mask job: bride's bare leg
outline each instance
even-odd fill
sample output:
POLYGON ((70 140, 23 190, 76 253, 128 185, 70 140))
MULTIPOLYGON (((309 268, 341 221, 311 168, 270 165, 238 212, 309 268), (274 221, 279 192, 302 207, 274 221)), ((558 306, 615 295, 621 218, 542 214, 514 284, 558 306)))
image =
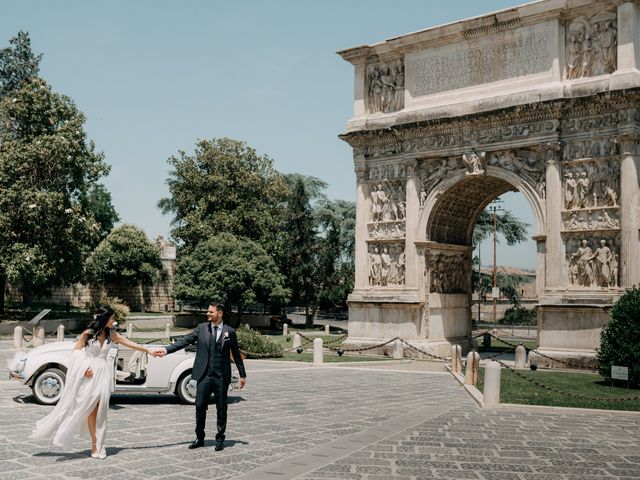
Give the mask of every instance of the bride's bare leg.
POLYGON ((97 453, 96 444, 97 440, 96 433, 96 422, 99 403, 98 403, 93 411, 89 414, 88 419, 88 427, 92 440, 92 453, 97 453))

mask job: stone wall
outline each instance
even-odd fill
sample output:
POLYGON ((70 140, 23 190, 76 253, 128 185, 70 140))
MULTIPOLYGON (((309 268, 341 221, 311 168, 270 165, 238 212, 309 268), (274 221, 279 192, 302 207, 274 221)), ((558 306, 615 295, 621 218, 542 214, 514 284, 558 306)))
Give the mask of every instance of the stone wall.
MULTIPOLYGON (((158 281, 154 285, 147 287, 124 287, 115 285, 107 286, 80 283, 60 286, 50 288, 47 294, 32 297, 32 301, 38 303, 65 305, 69 303, 70 307, 85 308, 99 303, 101 298, 105 296, 121 298, 133 311, 155 311, 160 312, 165 311, 170 312, 174 311, 173 284, 176 266, 176 252, 175 247, 163 244, 161 250, 161 257, 163 265, 163 270, 158 281)), ((8 301, 21 302, 22 298, 19 286, 8 284, 5 294, 8 301)))

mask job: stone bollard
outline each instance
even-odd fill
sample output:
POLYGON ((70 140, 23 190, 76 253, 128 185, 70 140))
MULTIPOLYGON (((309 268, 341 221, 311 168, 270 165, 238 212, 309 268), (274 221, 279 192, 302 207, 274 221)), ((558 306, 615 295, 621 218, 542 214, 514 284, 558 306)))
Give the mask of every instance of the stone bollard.
POLYGON ((132 338, 132 334, 133 324, 132 322, 127 322, 126 329, 126 337, 128 338, 132 338))
POLYGON ((287 336, 288 334, 288 325, 287 323, 283 323, 283 336, 287 336))
POLYGON ((313 342, 313 365, 323 365, 323 342, 322 338, 316 338, 313 342))
POLYGON ((461 346, 459 345, 452 345, 451 350, 451 367, 453 373, 461 373, 462 369, 461 346))
POLYGON ((491 341, 492 339, 491 334, 489 334, 488 332, 483 334, 483 348, 487 349, 491 348, 491 341))
POLYGON ((330 335, 330 325, 325 325, 324 328, 324 334, 326 335, 330 335))
POLYGON ((393 352, 393 358, 396 359, 403 359, 404 355, 404 347, 402 342, 399 338, 394 341, 393 352))
POLYGON ((17 326, 14 328, 13 345, 14 349, 18 350, 22 349, 23 332, 23 328, 21 326, 17 326))
POLYGON ((166 323, 165 326, 165 336, 168 340, 171 336, 171 325, 170 323, 166 323))
POLYGON ((467 357, 467 360, 465 372, 465 384, 470 385, 476 385, 478 378, 479 364, 480 358, 479 354, 475 351, 470 351, 467 357))
POLYGON ((33 330, 33 334, 32 343, 33 347, 36 347, 44 344, 45 340, 45 333, 44 328, 40 326, 36 326, 33 330))
POLYGON ((64 335, 65 329, 64 325, 59 325, 57 328, 57 341, 60 342, 64 341, 64 335))
POLYGON ((500 364, 494 361, 491 361, 486 364, 485 370, 484 385, 483 400, 485 406, 494 406, 500 404, 500 392, 501 372, 501 368, 500 364))
POLYGON ((296 349, 302 345, 301 337, 299 333, 298 334, 297 332, 293 334, 293 346, 292 344, 293 349, 296 349))
POLYGON ((515 350, 515 361, 514 368, 519 369, 523 369, 526 367, 527 355, 526 348, 522 345, 518 345, 515 350))

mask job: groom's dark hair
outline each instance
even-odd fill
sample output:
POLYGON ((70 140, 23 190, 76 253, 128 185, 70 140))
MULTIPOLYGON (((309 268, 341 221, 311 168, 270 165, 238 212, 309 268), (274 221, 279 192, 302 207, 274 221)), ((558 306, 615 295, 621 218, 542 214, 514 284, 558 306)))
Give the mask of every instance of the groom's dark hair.
POLYGON ((215 302, 212 302, 211 301, 210 306, 214 306, 218 311, 224 314, 225 312, 225 308, 223 304, 215 302))

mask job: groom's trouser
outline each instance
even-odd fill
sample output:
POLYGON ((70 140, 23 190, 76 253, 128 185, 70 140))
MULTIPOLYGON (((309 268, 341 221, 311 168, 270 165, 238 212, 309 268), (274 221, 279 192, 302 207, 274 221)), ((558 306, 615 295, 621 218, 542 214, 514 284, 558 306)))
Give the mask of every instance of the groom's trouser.
POLYGON ((205 439, 205 432, 206 418, 209 398, 213 394, 215 398, 217 415, 217 430, 216 439, 224 440, 227 420, 227 399, 228 385, 223 376, 219 376, 214 373, 205 375, 201 380, 197 382, 196 403, 196 427, 195 432, 198 439, 205 439))

